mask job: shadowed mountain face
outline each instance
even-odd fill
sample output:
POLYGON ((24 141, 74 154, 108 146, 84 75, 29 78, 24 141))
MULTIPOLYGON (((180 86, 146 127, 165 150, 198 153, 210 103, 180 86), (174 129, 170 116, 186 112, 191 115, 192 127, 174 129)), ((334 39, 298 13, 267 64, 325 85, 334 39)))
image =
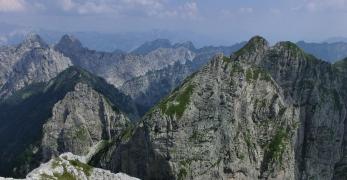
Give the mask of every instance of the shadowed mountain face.
POLYGON ((0 104, 0 118, 1 122, 0 133, 0 142, 2 145, 0 149, 0 171, 1 175, 23 176, 28 172, 39 165, 40 162, 49 160, 52 157, 64 152, 71 152, 78 155, 87 155, 91 148, 95 146, 103 140, 117 139, 121 134, 122 130, 128 126, 129 122, 127 116, 133 119, 137 117, 137 112, 135 107, 130 98, 108 84, 102 79, 93 75, 86 71, 75 67, 70 67, 62 72, 55 78, 46 83, 34 83, 16 92, 0 104))
POLYGON ((236 52, 230 57, 219 55, 193 75, 186 79, 182 85, 153 108, 131 132, 127 143, 106 148, 103 152, 94 158, 95 165, 117 172, 121 171, 143 179, 346 179, 346 162, 345 158, 346 138, 345 126, 346 118, 346 86, 346 70, 345 61, 332 65, 307 54, 293 43, 287 42, 282 42, 270 47, 265 39, 258 37, 254 37, 240 50, 236 52))

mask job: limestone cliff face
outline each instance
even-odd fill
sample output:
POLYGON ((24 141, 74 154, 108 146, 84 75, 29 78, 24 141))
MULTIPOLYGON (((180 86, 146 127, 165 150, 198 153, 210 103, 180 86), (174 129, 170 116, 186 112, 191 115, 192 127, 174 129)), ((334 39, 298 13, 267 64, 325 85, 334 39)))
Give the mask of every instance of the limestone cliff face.
POLYGON ((43 126, 43 133, 42 146, 44 159, 49 159, 54 155, 56 156, 64 152, 71 152, 77 155, 87 155, 91 150, 91 148, 101 141, 110 141, 114 137, 118 137, 129 121, 122 113, 116 112, 105 97, 94 90, 90 86, 80 83, 75 86, 74 91, 68 92, 65 97, 54 105, 52 112, 52 116, 43 126))
POLYGON ((119 140, 123 134, 123 130, 127 129, 131 125, 128 117, 134 119, 138 118, 136 109, 129 97, 125 95, 101 78, 95 76, 80 68, 74 67, 70 67, 62 72, 56 77, 45 83, 33 84, 18 91, 0 103, 0 116, 2 124, 0 131, 0 142, 2 145, 0 148, 0 175, 7 176, 22 177, 42 163, 64 152, 72 152, 78 155, 84 156, 88 159, 95 154, 102 148, 119 140))
POLYGON ((33 83, 46 82, 55 77, 61 72, 67 68, 72 65, 71 61, 67 58, 51 49, 33 49, 26 53, 23 58, 14 65, 12 71, 9 75, 8 79, 2 88, 0 96, 3 97, 7 97, 16 91, 24 87, 33 83))
POLYGON ((231 57, 217 56, 207 65, 186 80, 183 85, 166 98, 148 113, 137 127, 133 129, 131 138, 117 147, 109 148, 100 159, 98 165, 116 172, 121 171, 126 172, 134 176, 146 179, 318 179, 324 180, 337 179, 345 179, 346 160, 345 156, 346 142, 345 134, 346 110, 345 102, 346 94, 345 77, 346 67, 345 63, 333 65, 321 61, 305 53, 294 44, 287 42, 282 42, 270 47, 265 39, 258 37, 253 37, 245 47, 235 53, 231 57))
MULTIPOLYGON (((149 165, 142 167, 131 166, 137 157, 127 156, 122 153, 116 154, 117 159, 122 161, 114 161, 120 167, 126 166, 130 174, 145 169, 141 177, 147 179, 156 178, 163 179, 167 178, 176 179, 255 179, 259 177, 268 178, 268 177, 294 179, 294 142, 291 140, 295 138, 299 113, 298 108, 286 103, 280 90, 268 74, 260 69, 238 62, 227 62, 220 56, 186 82, 180 89, 176 91, 144 118, 142 126, 148 130, 145 134, 149 140, 149 150, 151 155, 148 160, 149 165), (156 169, 160 173, 152 174, 158 166, 154 164, 167 163, 168 169, 156 169)), ((133 148, 126 144, 123 150, 132 153, 133 148)))
MULTIPOLYGON (((295 106, 300 108, 300 117, 299 115, 300 124, 296 141, 295 151, 296 161, 296 177, 302 179, 332 179, 334 175, 335 167, 342 157, 342 142, 344 138, 344 125, 346 117, 346 107, 343 99, 346 89, 341 86, 344 82, 333 66, 325 62, 318 60, 312 56, 305 53, 295 45, 289 42, 281 42, 270 48, 265 43, 259 49, 257 56, 249 57, 242 55, 238 58, 242 61, 253 62, 259 66, 267 70, 274 78, 276 82, 283 90, 286 101, 290 102, 295 106), (257 58, 261 59, 260 62, 257 58)), ((261 38, 252 38, 252 42, 261 38)))
POLYGON ((38 35, 33 34, 26 37, 28 38, 16 47, 12 47, 2 48, 0 51, 0 67, 1 71, 0 76, 1 82, 0 97, 2 98, 7 97, 16 91, 20 89, 33 83, 46 82, 53 78, 61 72, 67 68, 72 65, 71 61, 60 53, 55 51, 46 44, 38 35))

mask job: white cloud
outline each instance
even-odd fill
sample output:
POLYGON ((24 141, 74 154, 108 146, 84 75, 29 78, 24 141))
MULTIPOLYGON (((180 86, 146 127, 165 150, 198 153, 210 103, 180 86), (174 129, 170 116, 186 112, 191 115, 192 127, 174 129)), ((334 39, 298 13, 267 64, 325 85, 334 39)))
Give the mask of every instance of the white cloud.
POLYGON ((164 1, 162 0, 121 0, 123 3, 134 7, 142 6, 143 7, 150 7, 154 9, 159 9, 163 8, 164 1))
POLYGON ((82 0, 56 0, 60 6, 61 10, 71 13, 77 13, 82 15, 87 14, 112 14, 134 16, 132 15, 145 17, 147 16, 151 17, 166 18, 171 18, 175 17, 184 18, 195 18, 198 14, 198 4, 194 1, 184 1, 186 2, 174 6, 170 4, 168 0, 82 0))
POLYGON ((184 5, 179 8, 183 17, 187 17, 194 18, 198 15, 198 6, 196 2, 186 2, 184 5))
POLYGON ((38 2, 34 2, 33 5, 34 8, 38 10, 46 10, 46 6, 42 3, 38 2))
POLYGON ((311 12, 315 12, 329 10, 343 10, 343 11, 347 10, 347 0, 304 0, 302 4, 294 8, 291 9, 296 11, 301 10, 305 10, 311 12))
POLYGON ((66 0, 59 0, 62 10, 70 12, 76 12, 79 14, 95 14, 108 13, 113 11, 111 4, 107 4, 109 3, 106 1, 98 1, 88 0, 84 1, 66 0))
POLYGON ((253 8, 249 7, 243 7, 239 9, 239 12, 242 13, 253 13, 253 8))
POLYGON ((25 7, 26 3, 22 0, 0 0, 0 12, 18 12, 25 11, 26 9, 26 5, 25 7))
POLYGON ((63 9, 63 10, 67 11, 72 9, 77 5, 71 0, 61 0, 60 2, 63 9))
POLYGON ((84 4, 82 4, 82 5, 78 7, 78 13, 82 14, 97 13, 95 14, 105 13, 109 13, 114 11, 113 9, 105 4, 97 4, 92 2, 88 2, 84 4))

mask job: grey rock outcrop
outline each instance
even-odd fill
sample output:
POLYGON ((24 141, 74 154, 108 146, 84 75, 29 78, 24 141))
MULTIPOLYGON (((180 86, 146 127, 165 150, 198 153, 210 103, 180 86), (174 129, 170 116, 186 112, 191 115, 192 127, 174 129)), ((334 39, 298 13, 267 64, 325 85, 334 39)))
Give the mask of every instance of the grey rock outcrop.
POLYGON ((55 51, 46 44, 39 36, 35 34, 30 34, 21 44, 16 47, 10 47, 4 48, 0 50, 1 78, 1 84, 0 97, 2 98, 7 97, 16 91, 24 87, 33 83, 46 82, 53 78, 58 74, 67 68, 72 65, 71 61, 60 53, 55 51))
POLYGON ((147 179, 304 179, 316 179, 320 180, 345 179, 346 161, 345 155, 346 151, 346 106, 345 101, 346 97, 345 74, 347 66, 345 62, 333 65, 319 60, 312 56, 305 53, 293 43, 287 42, 281 42, 271 47, 266 40, 260 37, 253 37, 246 46, 229 57, 219 55, 195 74, 188 78, 181 86, 149 112, 133 131, 128 141, 116 147, 106 149, 104 154, 97 165, 115 172, 122 171, 136 177, 147 179))
POLYGON ((123 135, 123 130, 131 126, 131 122, 128 118, 136 119, 137 115, 137 111, 130 98, 122 93, 111 85, 107 84, 104 79, 97 77, 82 69, 77 67, 70 67, 48 82, 35 84, 35 83, 16 92, 0 104, 0 116, 2 123, 0 130, 0 142, 2 145, 0 148, 0 172, 2 176, 22 177, 41 163, 46 161, 60 154, 68 151, 78 155, 82 155, 90 158, 101 149, 110 144, 115 144, 123 135))
POLYGON ((101 141, 110 141, 114 137, 118 137, 129 122, 129 120, 121 113, 115 112, 113 108, 105 97, 94 90, 86 84, 78 83, 75 87, 74 91, 68 92, 65 97, 54 105, 52 112, 52 117, 43 126, 43 137, 42 142, 43 158, 47 160, 64 152, 71 152, 77 155, 87 155, 91 150, 91 148, 101 141))

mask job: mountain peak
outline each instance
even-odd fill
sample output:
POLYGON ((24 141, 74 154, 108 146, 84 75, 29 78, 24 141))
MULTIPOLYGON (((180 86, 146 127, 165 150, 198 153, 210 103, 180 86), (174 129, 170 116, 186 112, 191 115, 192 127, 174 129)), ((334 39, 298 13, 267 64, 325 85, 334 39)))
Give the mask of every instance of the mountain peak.
POLYGON ((69 49, 77 49, 75 48, 79 49, 82 48, 82 45, 80 41, 76 38, 74 36, 65 34, 56 45, 55 47, 57 47, 59 49, 63 48, 64 49, 68 48, 69 49))
POLYGON ((66 90, 73 90, 78 83, 87 84, 98 92, 104 95, 116 105, 122 111, 128 115, 130 119, 137 119, 138 117, 137 110, 130 97, 124 94, 113 86, 107 83, 104 79, 93 74, 82 68, 75 66, 71 66, 62 72, 56 77, 51 80, 48 84, 50 84, 46 88, 46 90, 50 90, 56 92, 60 92, 66 90))
POLYGON ((171 42, 167 39, 157 39, 153 41, 146 42, 139 47, 133 51, 132 52, 132 53, 139 54, 146 54, 156 49, 161 48, 171 48, 172 46, 171 42))
POLYGON ((60 41, 64 42, 79 43, 79 40, 75 37, 72 35, 64 34, 66 35, 63 35, 60 41))
POLYGON ((256 36, 252 37, 249 41, 248 44, 260 47, 268 47, 269 45, 268 41, 264 38, 260 36, 256 36))
MULTIPOLYGON (((249 40, 245 46, 238 51, 234 53, 237 56, 249 55, 252 56, 252 54, 257 54, 266 51, 268 48, 269 50, 269 45, 268 41, 264 38, 260 36, 254 36, 249 40)), ((246 58, 249 59, 251 58, 246 58)))
POLYGON ((28 47, 34 48, 37 47, 48 47, 47 43, 37 34, 35 33, 29 33, 24 40, 20 45, 22 48, 23 46, 28 47))
POLYGON ((276 43, 276 45, 274 47, 276 48, 288 50, 299 52, 303 52, 303 50, 296 44, 289 41, 284 41, 276 43))
POLYGON ((191 41, 185 41, 187 42, 177 43, 174 45, 175 48, 180 47, 184 47, 190 50, 195 51, 196 49, 194 45, 191 41))

